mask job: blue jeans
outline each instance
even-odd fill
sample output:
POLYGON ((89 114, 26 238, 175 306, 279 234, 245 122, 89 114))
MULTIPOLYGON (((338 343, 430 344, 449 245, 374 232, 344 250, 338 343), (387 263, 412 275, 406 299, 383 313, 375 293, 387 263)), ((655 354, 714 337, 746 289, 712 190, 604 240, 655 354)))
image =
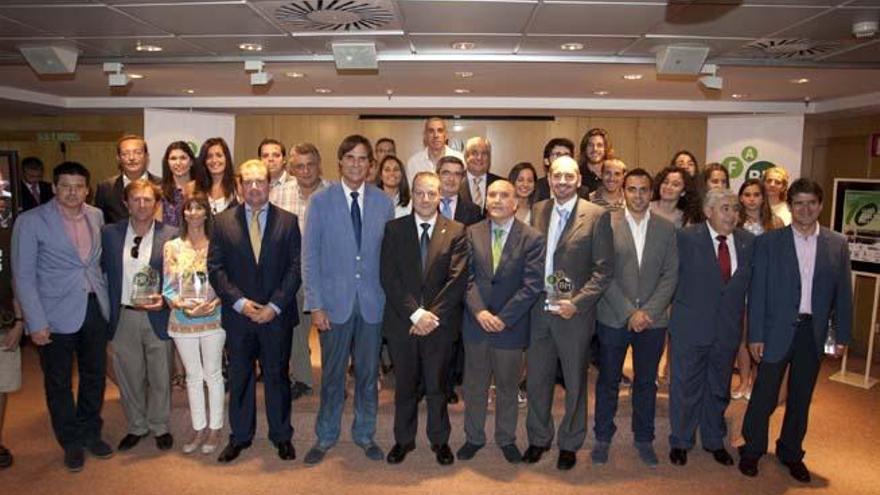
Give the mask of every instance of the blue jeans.
POLYGON ((597 332, 600 343, 599 371, 596 388, 595 423, 594 431, 596 439, 603 442, 610 442, 616 430, 614 419, 618 406, 618 395, 623 366, 628 347, 632 344, 634 374, 632 386, 632 428, 635 442, 652 442, 654 438, 654 426, 657 388, 656 383, 657 371, 665 339, 666 328, 650 328, 638 333, 624 328, 612 328, 597 322, 597 332))
POLYGON ((355 382, 354 403, 354 420, 352 426, 352 439, 358 445, 363 446, 371 444, 375 433, 378 404, 378 390, 377 386, 379 355, 381 340, 381 323, 370 324, 364 321, 356 301, 352 314, 346 322, 339 324, 331 323, 331 330, 320 332, 322 370, 321 399, 315 429, 320 449, 327 449, 336 444, 340 435, 342 414, 344 406, 344 396, 346 373, 350 357, 354 367, 355 382))

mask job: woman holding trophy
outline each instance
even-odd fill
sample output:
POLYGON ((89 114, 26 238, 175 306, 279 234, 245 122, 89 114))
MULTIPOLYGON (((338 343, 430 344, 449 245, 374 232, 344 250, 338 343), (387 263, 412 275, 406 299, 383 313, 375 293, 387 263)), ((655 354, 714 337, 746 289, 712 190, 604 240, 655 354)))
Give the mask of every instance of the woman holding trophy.
POLYGON ((224 418, 224 384, 222 374, 222 356, 226 333, 221 326, 220 301, 209 284, 206 264, 210 234, 213 218, 208 197, 201 193, 197 193, 183 201, 180 237, 166 243, 164 249, 164 283, 163 294, 172 310, 169 321, 168 333, 173 339, 185 366, 188 398, 194 432, 192 437, 183 447, 183 453, 191 453, 200 448, 202 453, 209 454, 215 451, 219 441, 224 418), (210 421, 207 419, 203 384, 207 384, 210 421))

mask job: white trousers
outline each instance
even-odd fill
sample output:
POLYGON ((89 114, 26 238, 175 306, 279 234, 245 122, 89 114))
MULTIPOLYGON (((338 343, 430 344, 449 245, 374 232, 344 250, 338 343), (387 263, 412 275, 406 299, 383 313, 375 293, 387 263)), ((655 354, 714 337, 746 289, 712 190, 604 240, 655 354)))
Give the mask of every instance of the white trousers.
POLYGON ((210 410, 210 428, 217 431, 223 427, 225 393, 222 372, 222 359, 223 349, 226 337, 225 332, 221 332, 203 337, 178 337, 174 339, 186 372, 187 393, 192 423, 194 430, 203 430, 207 425, 204 384, 208 385, 208 402, 210 410))

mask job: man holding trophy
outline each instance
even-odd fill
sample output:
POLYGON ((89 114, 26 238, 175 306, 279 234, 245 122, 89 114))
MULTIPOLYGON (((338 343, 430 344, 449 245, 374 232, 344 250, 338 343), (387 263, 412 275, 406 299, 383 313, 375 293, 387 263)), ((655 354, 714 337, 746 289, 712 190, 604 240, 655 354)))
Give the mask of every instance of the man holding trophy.
POLYGON ((124 191, 124 199, 130 218, 105 226, 102 230, 102 266, 107 276, 110 302, 110 327, 114 357, 113 362, 125 415, 128 423, 128 433, 119 443, 118 450, 123 451, 133 448, 152 431, 158 449, 167 450, 173 446, 173 438, 169 431, 170 407, 170 376, 171 342, 167 332, 169 313, 161 294, 164 244, 177 235, 177 229, 154 220, 161 193, 158 186, 144 178, 129 182, 124 191))
POLYGON ((532 221, 536 229, 546 236, 546 258, 544 270, 544 293, 532 310, 530 343, 527 351, 528 373, 527 389, 529 397, 527 423, 529 446, 522 459, 528 463, 536 463, 551 446, 554 434, 552 408, 557 358, 561 363, 566 386, 565 412, 558 429, 557 440, 560 450, 557 466, 559 470, 570 470, 576 463, 576 451, 581 448, 586 435, 587 401, 586 373, 590 340, 594 330, 597 303, 611 280, 614 260, 613 241, 609 215, 605 209, 579 198, 576 193, 582 182, 577 162, 571 157, 561 156, 551 164, 549 181, 554 198, 537 203, 534 207, 532 221))

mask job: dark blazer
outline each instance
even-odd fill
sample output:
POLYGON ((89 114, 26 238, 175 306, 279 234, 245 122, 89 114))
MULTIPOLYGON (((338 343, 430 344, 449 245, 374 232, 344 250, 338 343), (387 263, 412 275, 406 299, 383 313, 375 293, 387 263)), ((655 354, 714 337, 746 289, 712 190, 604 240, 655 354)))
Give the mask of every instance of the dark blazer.
POLYGON ((234 310, 233 305, 243 297, 262 305, 272 302, 282 313, 268 324, 273 328, 289 329, 299 323, 299 319, 295 295, 301 284, 300 258, 301 240, 297 216, 268 203, 267 215, 261 248, 259 264, 255 262, 245 215, 245 206, 241 205, 228 209, 216 216, 209 246, 208 261, 209 281, 222 302, 221 321, 226 330, 261 326, 234 310))
POLYGON ((24 181, 20 179, 19 184, 19 194, 21 211, 27 211, 39 205, 44 204, 51 200, 54 196, 51 184, 44 181, 38 181, 39 195, 39 201, 38 203, 24 181))
POLYGON ((428 336, 454 341, 460 325, 462 310, 462 302, 467 284, 468 245, 465 227, 438 214, 428 249, 427 272, 422 273, 420 250, 420 230, 417 226, 414 213, 386 223, 382 244, 381 259, 381 282, 386 295, 386 304, 384 309, 383 332, 387 340, 409 339, 410 316, 420 307, 437 315, 441 325, 428 336))
MULTIPOLYGON (((464 178, 461 184, 459 194, 459 199, 463 199, 469 202, 474 203, 469 188, 467 172, 465 172, 464 178)), ((488 186, 492 184, 496 180, 502 179, 503 178, 491 172, 487 172, 486 177, 486 188, 488 192, 488 186)), ((485 208, 482 209, 485 211, 485 208)))
POLYGON ((529 312, 543 289, 543 281, 545 242, 542 234, 519 220, 514 220, 503 249, 498 269, 493 275, 491 243, 491 221, 487 219, 468 227, 467 231, 470 253, 468 283, 465 300, 467 308, 463 320, 463 338, 465 342, 478 342, 488 339, 492 347, 506 349, 526 348, 529 341, 529 312), (491 333, 484 331, 477 321, 475 315, 486 309, 502 320, 506 326, 501 332, 491 333))
POLYGON ((733 233, 737 257, 737 268, 727 283, 723 283, 713 244, 706 221, 678 230, 677 237, 679 264, 677 289, 673 301, 669 329, 672 338, 686 345, 707 345, 718 342, 733 349, 741 342, 745 300, 750 282, 754 236, 746 231, 738 228, 733 233))
MULTIPOLYGON (((537 202, 552 198, 551 197, 550 188, 548 177, 546 175, 537 180, 535 190, 535 197, 534 201, 537 202)), ((577 195, 582 198, 588 200, 590 191, 589 188, 582 185, 578 188, 577 195)))
MULTIPOLYGON (((99 183, 95 194, 94 205, 104 212, 105 224, 109 225, 128 218, 129 214, 126 206, 124 203, 124 190, 122 174, 118 174, 99 183)), ((161 183, 161 179, 153 174, 148 173, 149 180, 157 185, 161 183)))
MULTIPOLYGON (((127 228, 129 223, 126 219, 112 224, 104 226, 102 230, 102 245, 103 249, 101 261, 102 267, 107 277, 110 306, 110 330, 111 338, 115 332, 119 320, 122 295, 123 257, 130 255, 123 250, 127 228)), ((178 235, 177 229, 157 221, 154 226, 152 249, 149 265, 160 275, 160 292, 163 285, 163 259, 165 243, 178 235)), ((169 338, 167 331, 169 312, 169 307, 165 304, 161 310, 148 312, 149 321, 154 332, 160 339, 165 340, 169 338)))
POLYGON ((466 226, 470 226, 484 219, 484 215, 479 206, 463 198, 459 193, 454 214, 454 220, 466 226))
MULTIPOLYGON (((755 245, 754 264, 749 301, 749 342, 764 343, 763 359, 768 362, 777 362, 783 359, 790 347, 795 333, 795 320, 799 312, 801 289, 800 275, 792 228, 788 227, 768 232, 757 238, 755 245)), ((817 243, 811 298, 813 330, 817 354, 822 354, 827 333, 829 320, 833 320, 837 344, 849 344, 851 340, 852 314, 852 295, 850 257, 847 242, 843 236, 824 227, 820 227, 817 243)))

